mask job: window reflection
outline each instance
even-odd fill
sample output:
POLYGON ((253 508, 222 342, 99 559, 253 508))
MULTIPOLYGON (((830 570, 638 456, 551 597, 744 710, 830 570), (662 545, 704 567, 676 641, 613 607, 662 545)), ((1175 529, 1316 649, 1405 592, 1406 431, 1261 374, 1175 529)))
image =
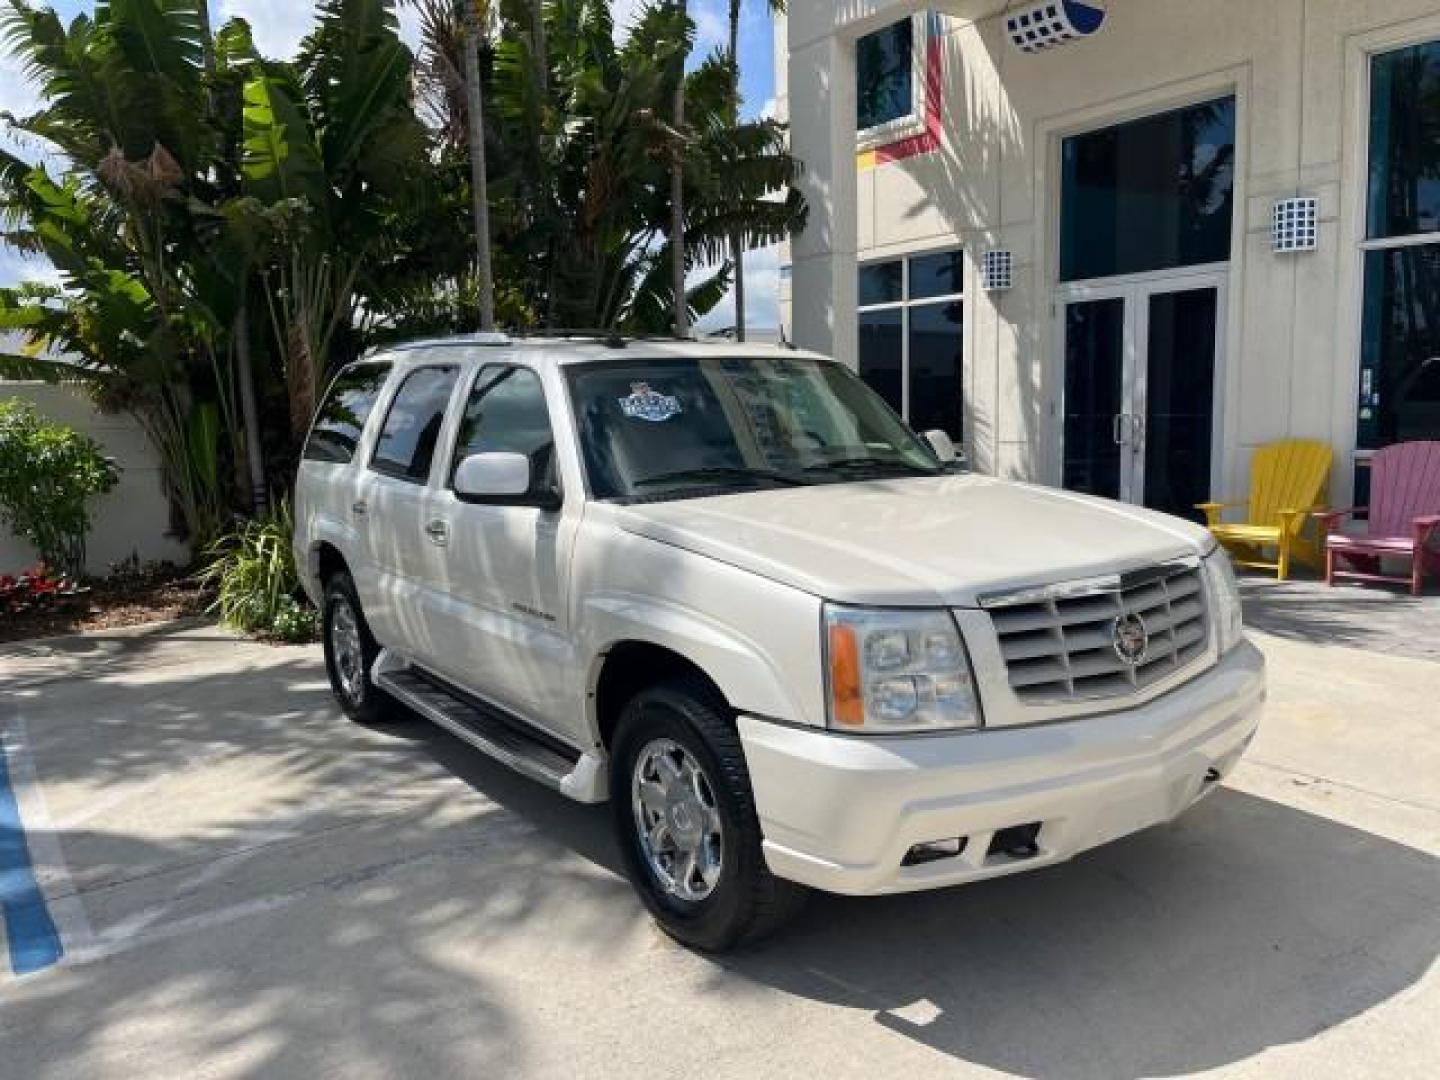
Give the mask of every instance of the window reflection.
POLYGON ((1064 139, 1062 150, 1061 277, 1070 281, 1224 261, 1229 258, 1233 199, 1235 144, 1235 99, 1226 98, 1064 139))
POLYGON ((862 131, 909 116, 913 113, 913 64, 914 30, 912 21, 908 18, 859 39, 856 46, 857 92, 857 130, 862 131))

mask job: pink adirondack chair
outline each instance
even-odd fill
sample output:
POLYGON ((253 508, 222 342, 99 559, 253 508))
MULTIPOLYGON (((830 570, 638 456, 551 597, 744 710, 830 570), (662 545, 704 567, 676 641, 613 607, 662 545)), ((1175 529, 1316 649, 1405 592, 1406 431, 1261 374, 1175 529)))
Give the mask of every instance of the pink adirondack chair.
POLYGON ((1377 452, 1371 462, 1371 506, 1316 513, 1325 542, 1327 585, 1339 578, 1410 585, 1412 594, 1419 595, 1426 572, 1440 578, 1440 441, 1418 441, 1393 445, 1377 452), (1409 579, 1381 573, 1381 557, 1408 559, 1412 568, 1409 579), (1348 534, 1335 531, 1342 519, 1368 517, 1366 533, 1348 534), (1341 559, 1354 568, 1342 568, 1341 559))

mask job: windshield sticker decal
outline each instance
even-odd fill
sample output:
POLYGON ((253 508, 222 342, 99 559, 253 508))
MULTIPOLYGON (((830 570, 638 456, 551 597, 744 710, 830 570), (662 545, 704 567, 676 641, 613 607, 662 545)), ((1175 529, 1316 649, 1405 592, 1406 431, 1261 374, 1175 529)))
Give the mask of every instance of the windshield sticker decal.
POLYGON ((678 398, 654 391, 647 382, 631 383, 632 392, 630 396, 619 399, 620 408, 626 417, 655 423, 668 421, 682 412, 682 407, 678 398))

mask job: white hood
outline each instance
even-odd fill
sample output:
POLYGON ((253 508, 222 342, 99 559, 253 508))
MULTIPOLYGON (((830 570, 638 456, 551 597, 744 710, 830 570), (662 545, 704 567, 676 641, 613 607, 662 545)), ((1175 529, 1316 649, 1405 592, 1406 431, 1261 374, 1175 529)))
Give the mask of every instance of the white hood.
POLYGON ((1188 522, 1136 507, 1057 490, 976 476, 956 475, 769 490, 619 508, 618 522, 628 531, 710 557, 834 601, 866 605, 971 606, 985 593, 1111 573, 1202 552, 1209 547, 1206 531, 1188 522))

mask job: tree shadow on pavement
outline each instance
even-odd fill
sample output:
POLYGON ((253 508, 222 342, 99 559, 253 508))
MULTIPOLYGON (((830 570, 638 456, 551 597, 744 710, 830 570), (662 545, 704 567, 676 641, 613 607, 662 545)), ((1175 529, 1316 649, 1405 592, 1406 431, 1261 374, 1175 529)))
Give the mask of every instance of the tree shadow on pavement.
POLYGON ((877 1023, 960 1060, 1026 1076, 1110 1078, 1184 1074, 1238 1062, 1276 1045, 1302 1040, 1371 1009, 1416 983, 1440 954, 1440 864, 1433 855, 1254 796, 1223 788, 1181 820, 1096 850, 1069 864, 954 890, 874 899, 818 896, 794 932, 725 966, 765 985, 831 1004, 873 1011, 877 1023))
MULTIPOLYGON (((416 719, 370 729, 344 721, 332 705, 316 651, 230 653, 227 667, 139 664, 49 685, 18 700, 58 836, 94 927, 97 956, 0 988, 0 1075, 183 1075, 196 1060, 248 1075, 510 1076, 541 1055, 532 1040, 564 1015, 520 1015, 504 990, 540 962, 629 971, 688 960, 669 950, 635 957, 650 935, 643 910, 622 879, 605 809, 574 805, 416 719)), ((796 925, 747 953, 706 962, 693 1007, 721 1009, 738 994, 766 1002, 775 991, 821 1005, 869 1011, 879 1027, 958 1060, 1035 1077, 1167 1076, 1235 1063, 1358 1017, 1417 983, 1440 954, 1440 864, 1431 854, 1268 800, 1222 788, 1184 818, 1050 869, 948 891, 873 899, 816 896, 796 925)), ((636 1014, 622 987, 593 1008, 620 1021, 636 1014)))

